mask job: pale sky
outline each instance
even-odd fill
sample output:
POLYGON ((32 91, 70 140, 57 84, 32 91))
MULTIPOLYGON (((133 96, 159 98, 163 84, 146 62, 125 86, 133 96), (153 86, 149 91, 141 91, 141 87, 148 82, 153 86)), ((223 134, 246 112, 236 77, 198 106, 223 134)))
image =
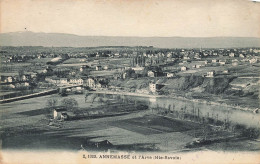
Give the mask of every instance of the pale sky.
POLYGON ((159 36, 204 37, 224 36, 255 37, 260 37, 260 3, 256 3, 245 0, 0 0, 1 6, 0 10, 1 16, 0 29, 1 33, 25 31, 52 33, 66 33, 79 35, 102 36, 159 36))

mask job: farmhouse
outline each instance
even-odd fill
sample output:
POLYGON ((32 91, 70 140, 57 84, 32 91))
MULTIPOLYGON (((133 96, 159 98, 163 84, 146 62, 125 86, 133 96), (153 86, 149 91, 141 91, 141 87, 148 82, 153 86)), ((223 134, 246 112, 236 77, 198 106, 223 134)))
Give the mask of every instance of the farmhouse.
POLYGON ((224 70, 223 72, 224 74, 228 74, 229 72, 229 70, 224 70))
POLYGON ((229 57, 238 57, 238 54, 237 53, 233 53, 233 52, 229 54, 229 57))
POLYGON ((24 74, 23 76, 22 74, 21 80, 23 81, 27 81, 31 79, 31 75, 29 74, 24 74))
POLYGON ((249 63, 252 64, 257 63, 257 58, 253 58, 249 60, 249 63))
POLYGON ((106 65, 105 67, 104 65, 104 70, 108 70, 109 68, 110 67, 106 65))
POLYGON ((187 67, 183 66, 182 68, 181 66, 181 71, 186 71, 187 69, 187 67))
POLYGON ((149 86, 150 91, 154 93, 158 92, 164 85, 156 83, 150 83, 149 86))
POLYGON ((102 66, 98 65, 97 67, 96 65, 96 71, 98 71, 102 70, 102 66))
POLYGON ((6 82, 10 82, 10 83, 14 81, 14 78, 11 76, 10 76, 6 78, 5 81, 6 82))
POLYGON ((83 66, 81 66, 79 70, 81 71, 79 72, 83 72, 89 68, 89 66, 85 65, 83 66))
POLYGON ((207 72, 207 77, 214 77, 215 75, 215 71, 209 71, 211 72, 207 72))
POLYGON ((204 62, 206 65, 212 62, 209 60, 205 60, 204 62))
POLYGON ((225 65, 226 63, 226 61, 224 60, 219 60, 219 64, 221 65, 225 65))
POLYGON ((241 58, 245 58, 245 55, 243 54, 239 54, 240 59, 241 58))
POLYGON ((86 85, 91 88, 93 89, 100 88, 106 88, 107 86, 107 84, 106 79, 102 78, 99 78, 89 77, 86 82, 86 85))
POLYGON ((60 120, 64 120, 68 119, 68 114, 66 112, 67 110, 63 107, 57 107, 57 108, 53 110, 53 119, 60 120))
POLYGON ((95 79, 90 77, 90 78, 87 79, 87 86, 91 88, 95 88, 96 86, 95 79))
POLYGON ((156 77, 161 76, 164 74, 162 72, 150 70, 150 71, 147 72, 147 76, 152 77, 156 77))
POLYGON ((203 65, 197 64, 192 67, 194 68, 199 68, 203 65))
POLYGON ((212 59, 212 63, 216 63, 220 61, 217 59, 212 59))
POLYGON ((167 72, 167 77, 170 77, 168 78, 173 77, 175 76, 175 73, 169 72, 167 72))

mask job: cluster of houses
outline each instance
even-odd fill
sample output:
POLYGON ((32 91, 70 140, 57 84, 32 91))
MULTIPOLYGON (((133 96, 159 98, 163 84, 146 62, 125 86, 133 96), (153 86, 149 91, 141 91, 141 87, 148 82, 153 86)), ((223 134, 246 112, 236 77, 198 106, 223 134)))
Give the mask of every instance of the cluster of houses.
POLYGON ((29 81, 35 78, 36 78, 36 73, 31 73, 33 74, 25 74, 20 76, 22 77, 20 77, 17 75, 11 76, 7 76, 1 75, 0 78, 1 83, 7 83, 20 82, 29 81))
MULTIPOLYGON (((41 82, 47 82, 58 86, 77 85, 87 86, 94 89, 99 88, 106 88, 108 84, 109 79, 113 78, 116 79, 126 79, 130 78, 143 77, 145 76, 153 78, 158 77, 166 77, 171 78, 175 77, 178 72, 188 72, 188 70, 199 70, 203 67, 214 66, 223 66, 227 64, 232 64, 232 66, 238 66, 241 62, 253 64, 259 62, 258 54, 260 53, 259 49, 255 49, 208 49, 204 50, 198 49, 186 49, 155 51, 143 50, 145 51, 120 52, 102 51, 91 54, 87 53, 70 53, 61 55, 67 58, 76 57, 81 57, 85 62, 87 57, 93 56, 97 60, 102 57, 122 58, 122 57, 131 59, 130 60, 131 67, 123 69, 111 77, 106 76, 100 77, 89 77, 89 75, 82 75, 86 70, 97 71, 113 69, 111 65, 103 65, 99 63, 91 68, 86 65, 81 66, 77 71, 64 68, 57 68, 53 69, 48 67, 39 73, 35 73, 25 74, 19 77, 17 76, 1 76, 1 83, 6 83, 9 87, 14 88, 21 86, 30 86, 30 81, 32 81, 40 74, 45 76, 41 82), (169 69, 163 70, 157 68, 163 67, 173 62, 175 69, 169 69), (179 63, 176 68, 175 62, 179 63)), ((57 62, 61 59, 58 54, 50 53, 40 54, 34 55, 15 55, 7 56, 7 62, 20 62, 34 58, 39 58, 54 57, 53 62, 57 62)), ((214 77, 219 73, 215 70, 211 70, 202 75, 206 77, 214 77)), ((148 86, 153 93, 160 89, 161 85, 156 83, 148 86)), ((228 74, 230 70, 224 70, 222 74, 228 74)))
POLYGON ((101 77, 94 77, 70 78, 72 79, 64 78, 52 77, 48 77, 44 79, 49 83, 56 84, 54 85, 61 86, 78 85, 84 86, 88 87, 92 89, 102 88, 106 88, 108 84, 108 82, 107 78, 101 77))
POLYGON ((7 76, 3 75, 0 76, 0 80, 1 84, 3 87, 8 89, 9 87, 10 89, 19 88, 30 87, 31 83, 35 80, 36 76, 37 76, 36 73, 33 73, 29 74, 24 74, 19 77, 18 75, 7 76))
POLYGON ((35 58, 33 56, 21 55, 12 55, 8 57, 7 58, 7 59, 2 62, 7 63, 11 63, 20 62, 24 62, 30 59, 31 59, 35 58))

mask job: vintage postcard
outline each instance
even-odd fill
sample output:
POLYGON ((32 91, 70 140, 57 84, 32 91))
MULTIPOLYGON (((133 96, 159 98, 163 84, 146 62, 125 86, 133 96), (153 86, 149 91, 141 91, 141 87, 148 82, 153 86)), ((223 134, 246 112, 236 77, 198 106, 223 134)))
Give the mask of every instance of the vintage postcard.
POLYGON ((254 0, 116 0, 0 0, 0 164, 75 164, 104 163, 226 163, 260 163, 260 116, 259 112, 260 94, 260 1, 254 0))

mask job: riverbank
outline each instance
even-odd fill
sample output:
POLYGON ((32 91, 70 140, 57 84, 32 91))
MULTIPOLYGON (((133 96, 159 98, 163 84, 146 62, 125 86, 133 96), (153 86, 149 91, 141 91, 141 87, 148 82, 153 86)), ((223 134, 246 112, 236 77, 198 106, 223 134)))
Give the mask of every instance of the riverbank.
POLYGON ((144 97, 155 98, 162 97, 166 97, 163 95, 156 95, 141 93, 125 92, 107 91, 109 90, 99 90, 95 91, 91 91, 87 93, 93 93, 108 94, 113 94, 122 95, 133 96, 144 97))
POLYGON ((172 98, 184 101, 189 101, 199 103, 203 103, 208 105, 221 106, 229 108, 232 108, 240 110, 250 112, 257 113, 259 112, 259 108, 255 108, 243 107, 239 106, 229 105, 225 103, 220 103, 207 100, 199 99, 189 99, 185 97, 181 96, 173 95, 157 95, 144 93, 140 93, 126 92, 125 91, 121 92, 115 91, 102 90, 99 90, 95 91, 91 91, 87 93, 111 94, 121 95, 132 96, 144 97, 155 98, 161 98, 163 97, 168 98, 172 98))

